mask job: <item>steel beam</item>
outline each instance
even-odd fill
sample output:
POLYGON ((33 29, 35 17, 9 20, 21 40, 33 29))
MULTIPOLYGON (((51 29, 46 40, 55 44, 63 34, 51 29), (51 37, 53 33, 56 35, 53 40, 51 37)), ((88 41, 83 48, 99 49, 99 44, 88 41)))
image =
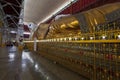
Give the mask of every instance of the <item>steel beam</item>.
POLYGON ((23 7, 21 5, 17 5, 6 1, 4 0, 0 0, 0 1, 5 3, 9 5, 10 5, 17 7, 21 7, 19 8, 23 7))

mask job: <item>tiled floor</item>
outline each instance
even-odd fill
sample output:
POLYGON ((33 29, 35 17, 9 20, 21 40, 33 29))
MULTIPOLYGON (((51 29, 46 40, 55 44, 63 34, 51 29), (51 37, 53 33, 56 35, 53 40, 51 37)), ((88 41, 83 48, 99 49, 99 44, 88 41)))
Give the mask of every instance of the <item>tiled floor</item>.
POLYGON ((0 48, 0 80, 88 80, 75 73, 57 64, 54 64, 53 62, 46 59, 37 54, 29 52, 27 52, 23 51, 22 53, 18 52, 16 47, 13 47, 9 48, 0 48))

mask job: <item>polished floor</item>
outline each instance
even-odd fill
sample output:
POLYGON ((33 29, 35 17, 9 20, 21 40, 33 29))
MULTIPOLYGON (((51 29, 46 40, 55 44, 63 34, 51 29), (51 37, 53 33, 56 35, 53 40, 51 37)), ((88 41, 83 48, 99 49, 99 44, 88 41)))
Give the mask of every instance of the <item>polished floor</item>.
POLYGON ((88 80, 84 78, 76 73, 73 72, 63 67, 58 64, 56 64, 53 62, 49 60, 44 58, 37 54, 25 51, 21 52, 18 52, 17 48, 15 47, 8 47, 10 48, 6 47, 8 48, 0 48, 0 80, 88 80))

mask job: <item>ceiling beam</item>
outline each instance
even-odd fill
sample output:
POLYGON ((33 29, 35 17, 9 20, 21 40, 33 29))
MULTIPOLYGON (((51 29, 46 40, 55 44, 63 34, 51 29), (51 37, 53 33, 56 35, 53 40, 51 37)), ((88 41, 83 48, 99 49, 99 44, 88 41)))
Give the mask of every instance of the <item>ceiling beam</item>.
POLYGON ((13 5, 11 6, 22 8, 21 4, 19 5, 14 4, 4 0, 0 0, 0 1, 5 3, 9 5, 13 5))
POLYGON ((5 13, 3 9, 3 7, 0 2, 0 8, 2 12, 3 16, 2 14, 3 18, 2 19, 4 27, 6 27, 8 24, 7 20, 5 19, 4 18, 6 14, 5 13))
POLYGON ((15 1, 20 5, 21 5, 19 1, 17 0, 15 1))
POLYGON ((21 14, 11 5, 10 5, 14 11, 15 11, 18 16, 21 14))

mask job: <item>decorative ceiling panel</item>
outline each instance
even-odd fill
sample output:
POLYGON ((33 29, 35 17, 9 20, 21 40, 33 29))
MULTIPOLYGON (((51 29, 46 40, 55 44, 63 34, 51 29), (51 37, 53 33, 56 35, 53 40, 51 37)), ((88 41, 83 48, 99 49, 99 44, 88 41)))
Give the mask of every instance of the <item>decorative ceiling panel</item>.
POLYGON ((64 5, 71 2, 71 0, 33 0, 35 1, 31 0, 25 0, 24 7, 24 22, 32 22, 36 24, 41 23, 39 22, 44 22, 47 17, 50 16, 54 16, 54 14, 53 14, 56 10, 57 12, 57 8, 58 9, 64 5))

